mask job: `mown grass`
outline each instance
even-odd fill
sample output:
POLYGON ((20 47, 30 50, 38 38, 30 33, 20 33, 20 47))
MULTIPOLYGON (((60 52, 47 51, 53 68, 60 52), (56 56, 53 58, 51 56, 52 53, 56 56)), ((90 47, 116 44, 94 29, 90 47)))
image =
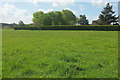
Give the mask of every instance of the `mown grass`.
POLYGON ((42 30, 34 31, 16 30, 18 31, 12 30, 3 30, 2 33, 2 61, 3 59, 2 65, 3 63, 2 67, 3 75, 2 73, 3 78, 69 78, 114 78, 118 77, 118 32, 116 31, 46 31, 42 30))

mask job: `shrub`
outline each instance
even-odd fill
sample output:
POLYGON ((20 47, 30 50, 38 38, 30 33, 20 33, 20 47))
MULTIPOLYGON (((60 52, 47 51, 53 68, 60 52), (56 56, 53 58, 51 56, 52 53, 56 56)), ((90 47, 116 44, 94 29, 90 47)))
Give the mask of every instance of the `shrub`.
POLYGON ((78 26, 74 25, 63 25, 61 26, 46 26, 42 27, 44 26, 38 27, 14 27, 15 30, 91 30, 104 31, 119 31, 119 28, 120 26, 118 26, 116 25, 117 26, 113 25, 115 26, 111 25, 101 25, 103 26, 99 25, 93 25, 95 26, 91 25, 87 26, 89 25, 82 25, 78 26))

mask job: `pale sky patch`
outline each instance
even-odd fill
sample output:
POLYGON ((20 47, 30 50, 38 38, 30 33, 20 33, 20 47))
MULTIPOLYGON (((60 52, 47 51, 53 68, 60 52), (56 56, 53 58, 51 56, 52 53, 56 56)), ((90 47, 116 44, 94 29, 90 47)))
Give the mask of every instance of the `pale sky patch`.
POLYGON ((98 20, 98 16, 96 16, 86 15, 87 19, 88 19, 90 24, 92 23, 92 21, 98 20))
MULTIPOLYGON (((88 17, 91 24, 92 20, 97 20, 97 15, 98 17, 100 13, 101 15, 101 12, 107 3, 108 2, 110 2, 109 0, 87 0, 90 2, 88 3, 78 3, 81 2, 88 2, 85 0, 78 0, 80 1, 74 0, 28 0, 28 3, 27 0, 19 0, 20 1, 18 2, 17 2, 18 0, 1 0, 4 2, 6 2, 2 4, 4 5, 0 5, 0 22, 11 23, 17 23, 21 20, 25 23, 32 23, 32 21, 33 13, 39 11, 43 11, 45 13, 53 11, 62 11, 64 9, 68 9, 72 11, 76 16, 77 17, 79 17, 79 15, 88 15, 88 17), (39 3, 41 2, 47 2, 45 3, 39 3), (24 2, 22 3, 21 3, 22 1, 24 2), (11 2, 13 3, 8 3, 11 2)), ((113 9, 114 10, 115 10, 117 14, 119 12, 117 8, 117 3, 115 1, 112 1, 116 3, 112 3, 111 1, 112 5, 114 6, 113 9)))
POLYGON ((97 8, 101 8, 107 4, 108 2, 107 1, 99 0, 91 0, 91 4, 97 8))
POLYGON ((52 9, 48 9, 46 10, 40 9, 37 11, 41 11, 45 13, 51 12, 55 11, 52 9))
POLYGON ((18 23, 21 19, 24 23, 28 23, 32 22, 31 18, 32 20, 32 17, 26 9, 19 9, 14 6, 7 3, 5 5, 4 3, 2 7, 0 7, 0 12, 1 10, 0 15, 1 15, 0 18, 0 20, 1 18, 0 23, 2 22, 11 23, 18 23))

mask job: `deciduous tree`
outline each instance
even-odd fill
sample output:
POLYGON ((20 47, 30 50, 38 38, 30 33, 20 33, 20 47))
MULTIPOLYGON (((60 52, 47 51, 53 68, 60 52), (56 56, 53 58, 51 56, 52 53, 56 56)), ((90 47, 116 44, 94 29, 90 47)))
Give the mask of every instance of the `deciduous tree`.
POLYGON ((34 25, 39 26, 44 25, 44 20, 43 22, 44 16, 44 12, 40 11, 39 12, 35 12, 33 15, 33 20, 32 20, 34 24, 34 25))
POLYGON ((67 10, 63 10, 62 12, 58 11, 46 13, 42 12, 43 11, 35 12, 33 15, 33 21, 34 25, 38 26, 45 25, 74 25, 76 22, 76 16, 71 12, 73 11, 67 10))
POLYGON ((66 25, 74 25, 76 22, 76 17, 73 13, 72 11, 65 9, 67 10, 63 10, 62 13, 62 17, 64 22, 62 22, 66 25))

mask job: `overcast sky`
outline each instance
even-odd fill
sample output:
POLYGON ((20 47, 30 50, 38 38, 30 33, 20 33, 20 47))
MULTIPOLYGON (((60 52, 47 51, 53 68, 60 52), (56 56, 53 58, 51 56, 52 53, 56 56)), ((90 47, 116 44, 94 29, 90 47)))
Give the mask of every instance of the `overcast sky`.
MULTIPOLYGON (((17 1, 5 0, 0 3, 0 24, 1 22, 6 23, 17 23, 21 20, 25 23, 32 23, 33 13, 37 11, 42 11, 46 13, 52 11, 62 11, 64 9, 68 9, 72 11, 73 11, 74 15, 75 14, 78 18, 80 14, 85 14, 90 22, 91 24, 92 20, 97 20, 99 15, 105 6, 108 1, 98 0, 94 0, 83 2, 85 1, 80 1, 70 0, 67 2, 66 2, 63 0, 58 0, 60 1, 56 0, 52 1, 44 0, 40 1, 42 0, 35 0, 23 1, 25 0, 17 1)), ((116 1, 117 2, 113 1, 115 2, 110 2, 113 6, 113 10, 117 12, 114 14, 118 15, 118 2, 116 1)))

